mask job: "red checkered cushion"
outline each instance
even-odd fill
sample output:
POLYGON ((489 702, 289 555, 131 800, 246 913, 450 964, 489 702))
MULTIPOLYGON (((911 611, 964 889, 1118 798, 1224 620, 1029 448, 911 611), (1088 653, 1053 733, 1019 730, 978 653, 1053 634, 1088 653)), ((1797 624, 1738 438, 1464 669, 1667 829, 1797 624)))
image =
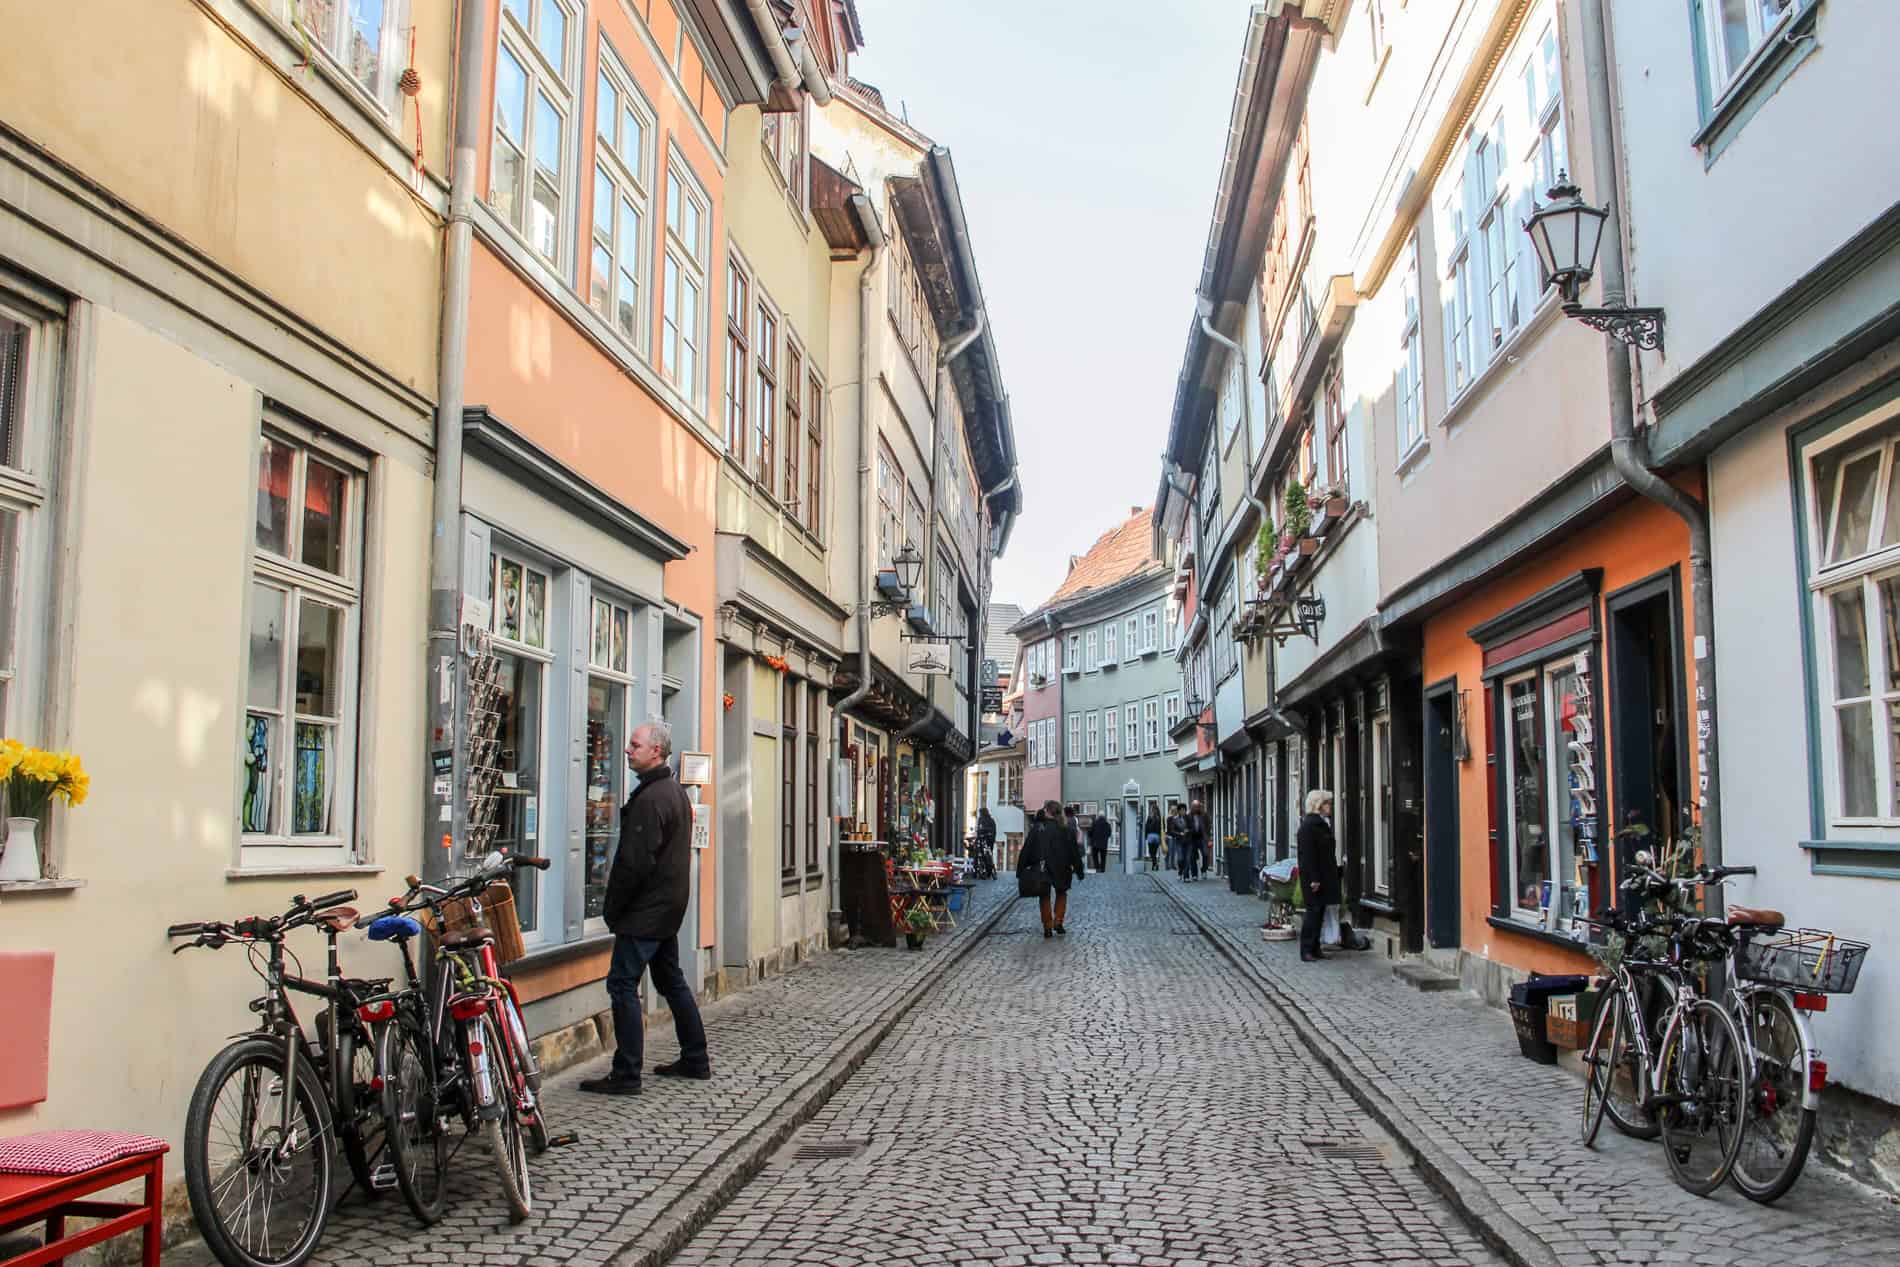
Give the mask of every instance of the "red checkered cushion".
POLYGON ((63 1175, 77 1174, 130 1156, 166 1151, 168 1146, 164 1140, 142 1135, 116 1132, 76 1130, 54 1130, 0 1139, 0 1174, 63 1175))

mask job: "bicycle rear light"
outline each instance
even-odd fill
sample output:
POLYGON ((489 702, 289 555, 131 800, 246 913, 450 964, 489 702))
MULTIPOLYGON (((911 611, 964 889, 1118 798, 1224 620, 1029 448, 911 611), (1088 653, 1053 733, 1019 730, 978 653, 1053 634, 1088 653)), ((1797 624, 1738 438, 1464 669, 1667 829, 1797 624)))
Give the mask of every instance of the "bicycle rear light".
POLYGON ((450 1012, 455 1020, 464 1021, 475 1019, 485 1014, 488 1009, 488 1000, 481 998, 463 998, 450 1003, 450 1012))
POLYGON ((1825 1060, 1811 1059, 1809 1063, 1809 1090, 1817 1093, 1823 1090, 1826 1084, 1828 1068, 1825 1060))
POLYGON ((381 999, 362 1004, 357 1009, 358 1018, 365 1023, 379 1023, 392 1020, 396 1013, 396 1005, 393 999, 381 999))
POLYGON ((1821 993, 1803 992, 1796 991, 1793 995, 1794 1006, 1800 1010, 1812 1012, 1825 1012, 1827 1008, 1827 996, 1821 993))

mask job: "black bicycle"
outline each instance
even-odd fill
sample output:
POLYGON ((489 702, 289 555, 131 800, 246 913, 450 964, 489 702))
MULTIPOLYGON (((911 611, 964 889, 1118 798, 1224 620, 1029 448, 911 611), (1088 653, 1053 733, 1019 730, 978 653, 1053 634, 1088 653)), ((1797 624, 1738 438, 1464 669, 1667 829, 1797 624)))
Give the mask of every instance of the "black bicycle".
POLYGON ((214 1057, 200 1076, 187 1109, 183 1161, 190 1206, 208 1247, 228 1267, 294 1267, 310 1257, 322 1235, 332 1204, 332 1140, 340 1142, 357 1187, 368 1197, 376 1196, 383 1142, 381 1102, 374 1089, 373 1026, 359 1011, 366 1001, 386 990, 389 981, 346 978, 340 973, 336 937, 356 922, 352 889, 309 900, 297 895, 284 915, 171 925, 167 937, 194 939, 172 951, 243 944, 252 968, 265 981, 265 993, 249 1005, 260 1018, 257 1029, 239 1036, 214 1057), (328 945, 326 980, 308 980, 284 939, 295 928, 321 927, 328 945), (288 997, 295 991, 325 1000, 314 1040, 305 1034, 288 997), (286 973, 286 957, 297 967, 297 975, 286 973))

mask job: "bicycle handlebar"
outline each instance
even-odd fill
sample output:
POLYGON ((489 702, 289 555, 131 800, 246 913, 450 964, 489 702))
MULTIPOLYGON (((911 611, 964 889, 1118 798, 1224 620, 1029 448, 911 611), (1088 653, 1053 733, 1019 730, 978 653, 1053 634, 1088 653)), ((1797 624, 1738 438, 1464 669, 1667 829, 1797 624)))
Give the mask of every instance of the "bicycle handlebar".
MULTIPOLYGON (((167 938, 194 937, 199 939, 189 945, 220 946, 232 938, 259 939, 268 940, 290 929, 310 922, 319 911, 355 900, 359 894, 353 888, 322 895, 312 901, 296 894, 287 912, 280 916, 250 916, 227 923, 216 921, 188 922, 167 926, 167 938)), ((174 948, 174 954, 189 946, 174 948)))

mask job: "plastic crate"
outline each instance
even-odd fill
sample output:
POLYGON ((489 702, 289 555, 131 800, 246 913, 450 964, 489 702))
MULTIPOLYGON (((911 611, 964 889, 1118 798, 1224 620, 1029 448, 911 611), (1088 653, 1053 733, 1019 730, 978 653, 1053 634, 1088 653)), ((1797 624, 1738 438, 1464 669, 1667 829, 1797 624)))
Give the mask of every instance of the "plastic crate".
POLYGON ((1737 951, 1737 972, 1740 978, 1806 992, 1852 993, 1869 945, 1822 930, 1800 929, 1771 934, 1751 934, 1737 951))

